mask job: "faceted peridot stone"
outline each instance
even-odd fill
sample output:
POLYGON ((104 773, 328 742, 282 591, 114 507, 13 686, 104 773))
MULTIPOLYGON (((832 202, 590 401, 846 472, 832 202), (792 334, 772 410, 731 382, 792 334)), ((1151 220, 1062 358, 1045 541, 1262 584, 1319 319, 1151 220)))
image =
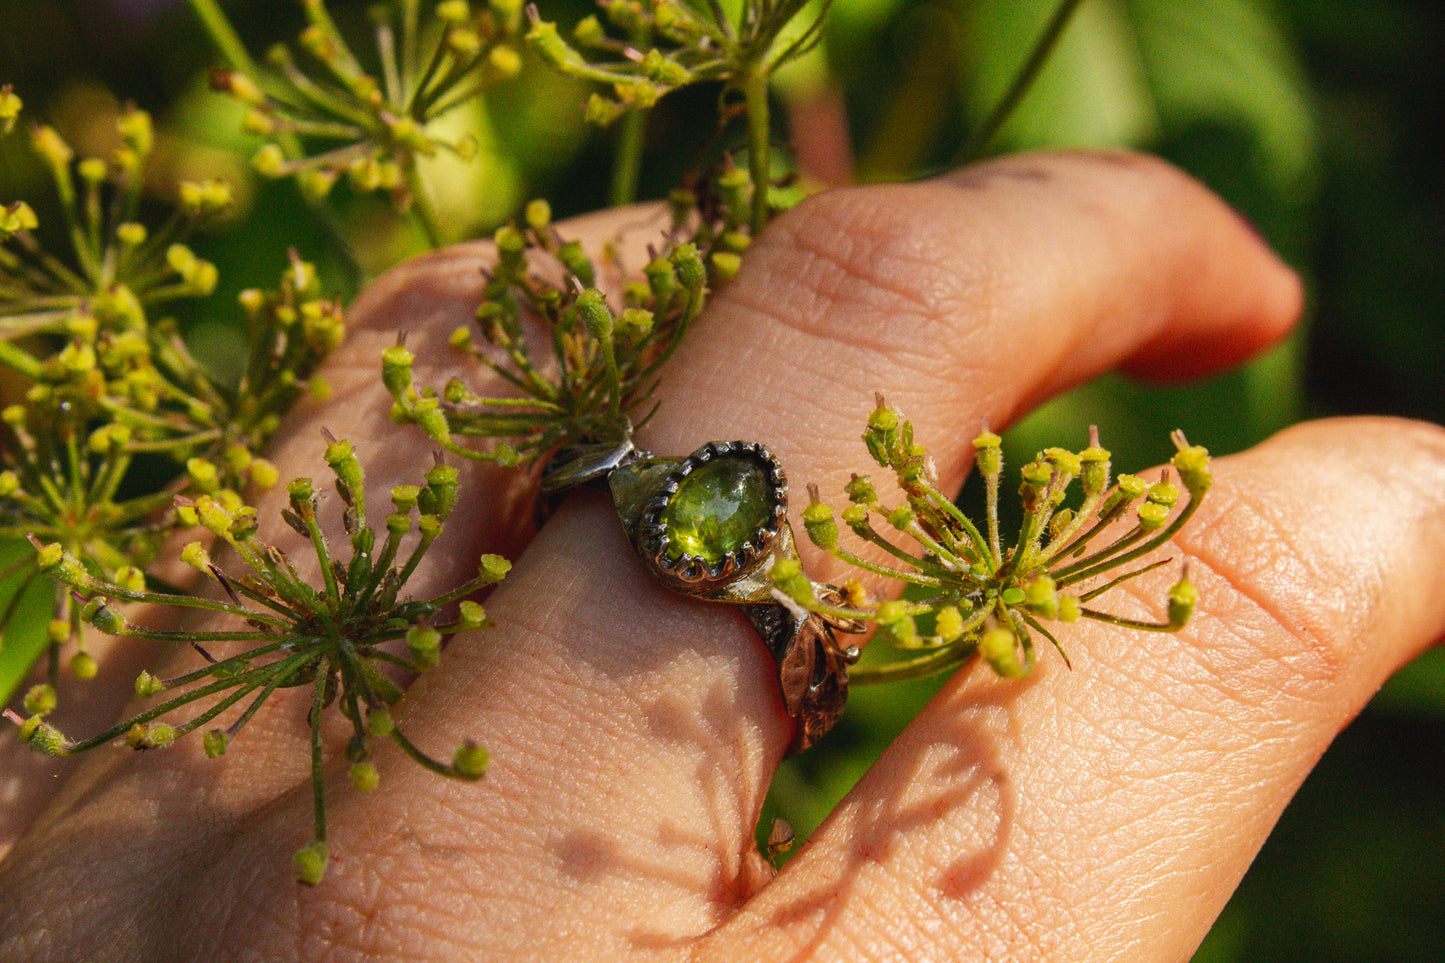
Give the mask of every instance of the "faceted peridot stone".
POLYGON ((766 470, 754 459, 742 457, 721 457, 697 468, 683 480, 678 490, 663 510, 660 520, 672 543, 674 556, 681 554, 696 556, 711 565, 719 564, 726 555, 750 540, 769 523, 772 513, 772 493, 766 470))

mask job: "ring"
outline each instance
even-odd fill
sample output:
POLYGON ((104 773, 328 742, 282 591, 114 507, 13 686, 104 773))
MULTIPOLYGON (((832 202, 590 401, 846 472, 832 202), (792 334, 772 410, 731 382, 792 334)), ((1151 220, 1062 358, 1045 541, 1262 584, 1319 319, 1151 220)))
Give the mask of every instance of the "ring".
MULTIPOLYGON (((859 659, 859 647, 839 645, 835 632, 861 632, 861 623, 808 612, 774 590, 768 574, 776 560, 798 557, 787 513, 787 479, 781 464, 762 443, 738 441, 709 442, 684 457, 661 457, 634 447, 629 435, 616 444, 571 446, 556 452, 542 472, 541 488, 548 496, 582 485, 606 487, 630 541, 653 576, 673 591, 692 598, 740 605, 778 664, 780 687, 788 715, 799 723, 789 753, 808 749, 834 725, 842 714, 847 694, 847 667, 859 659)), ((818 584, 819 596, 836 601, 839 594, 834 586, 818 584)))

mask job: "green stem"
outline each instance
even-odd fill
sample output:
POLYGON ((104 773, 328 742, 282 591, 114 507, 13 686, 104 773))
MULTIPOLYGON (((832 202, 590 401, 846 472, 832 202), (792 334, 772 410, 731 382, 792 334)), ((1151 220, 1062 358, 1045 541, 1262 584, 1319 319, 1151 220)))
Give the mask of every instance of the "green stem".
POLYGON ((751 217, 751 232, 754 237, 760 235, 768 220, 768 188, 770 177, 770 127, 768 97, 768 74, 756 64, 748 73, 744 88, 748 126, 749 171, 753 189, 751 217))
POLYGON ((849 683, 860 685, 897 682, 929 676, 961 664, 976 654, 976 647, 972 645, 959 645, 912 659, 892 663, 887 665, 856 668, 849 671, 849 683))
POLYGON ((323 742, 321 737, 322 715, 326 702, 326 690, 331 667, 329 660, 323 659, 318 662, 309 721, 311 733, 311 784, 313 800, 315 839, 324 842, 326 838, 326 828, 323 742))
POLYGON ((235 70, 252 77, 257 75, 256 66, 219 4, 214 0, 188 0, 192 9, 221 53, 235 70))
POLYGON ((407 756, 425 768, 441 775, 451 777, 456 775, 454 768, 431 757, 417 747, 403 735, 400 729, 393 728, 390 735, 407 756))
POLYGON ((405 165, 407 182, 411 197, 411 208, 425 235, 431 249, 437 250, 444 246, 444 235, 437 215, 415 163, 411 161, 405 165))
POLYGON ((622 119, 617 137, 609 196, 610 206, 620 206, 637 200, 646 126, 650 112, 644 108, 635 107, 628 110, 622 119))
POLYGON ((1083 0, 1061 0, 1041 35, 1004 96, 969 140, 963 152, 965 164, 979 159, 987 145, 1020 103, 1058 43, 1071 16, 1083 0))

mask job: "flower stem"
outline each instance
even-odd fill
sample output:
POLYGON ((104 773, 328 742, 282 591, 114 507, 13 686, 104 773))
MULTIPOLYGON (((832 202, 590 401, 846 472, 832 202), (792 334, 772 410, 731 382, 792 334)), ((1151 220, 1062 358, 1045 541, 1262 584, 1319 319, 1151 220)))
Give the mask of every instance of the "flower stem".
POLYGON ((749 72, 744 88, 748 125, 749 171, 753 189, 750 231, 755 238, 761 233, 768 220, 768 188, 770 177, 770 127, 768 97, 768 74, 757 65, 749 72))
POLYGON ((618 133, 608 201, 613 206, 621 206, 637 200, 646 128, 649 111, 635 107, 628 110, 622 119, 618 133))
POLYGON ((257 73, 255 64, 219 4, 214 0, 188 0, 192 9, 222 54, 235 70, 254 77, 257 73))
POLYGON ((1061 0, 1049 22, 1005 94, 969 140, 963 152, 964 163, 978 160, 989 143, 1017 107, 1035 80, 1059 41, 1068 22, 1074 12, 1081 4, 1081 0, 1061 0))

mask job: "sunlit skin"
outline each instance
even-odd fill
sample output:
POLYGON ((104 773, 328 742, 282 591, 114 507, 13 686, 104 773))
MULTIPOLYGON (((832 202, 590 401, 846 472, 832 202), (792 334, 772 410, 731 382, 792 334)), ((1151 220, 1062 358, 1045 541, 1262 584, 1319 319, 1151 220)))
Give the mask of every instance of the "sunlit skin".
MULTIPOLYGON (((829 960, 1183 960, 1191 954, 1318 755, 1389 673, 1445 631, 1445 432, 1431 425, 1371 418, 1305 424, 1214 464, 1215 488, 1176 544, 1202 600, 1181 634, 1147 635, 1089 622, 1066 627, 1073 671, 1045 653, 1031 677, 1010 683, 975 665, 952 678, 775 880, 754 850, 754 827, 769 778, 792 737, 770 658, 739 611, 680 598, 650 580, 601 495, 575 492, 535 535, 524 483, 496 468, 463 467, 464 502, 419 575, 418 594, 446 586, 488 550, 513 556, 517 566, 487 602, 497 628, 459 637, 396 710, 414 740, 441 754, 468 735, 486 743, 494 764, 478 785, 443 780, 382 749, 377 793, 350 792, 343 758, 332 763, 331 868, 319 887, 293 883, 289 856, 310 837, 305 693, 274 701, 219 762, 205 759, 198 742, 143 754, 108 748, 78 762, 35 761, 5 733, 1 771, 0 959, 829 960)), ((1278 340, 1301 312, 1301 285, 1237 217, 1183 174, 1128 154, 1012 157, 930 182, 840 190, 813 199, 770 225, 674 359, 640 447, 683 454, 712 438, 762 441, 796 481, 840 492, 860 454, 858 436, 878 390, 910 417, 936 459, 943 488, 961 482, 980 423, 1003 427, 1048 397, 1112 368, 1167 382, 1225 369, 1278 340)), ((352 308, 353 336, 331 361, 332 400, 295 412, 272 456, 282 475, 324 477, 322 426, 357 443, 374 500, 420 473, 426 447, 390 423, 376 358, 405 328, 421 382, 442 383, 451 371, 446 336, 469 318, 489 251, 481 244, 446 250, 384 276, 352 308)), ((82 734, 118 713, 143 656, 98 645, 102 688, 58 724, 82 734)), ((595 247, 615 235, 640 254, 663 222, 634 208, 562 226, 595 247)), ((1157 618, 1175 570, 1165 568, 1122 588, 1113 606, 1157 618)), ((286 542, 275 493, 260 504, 266 537, 286 542)), ((841 573, 806 542, 802 561, 820 581, 841 573)))

